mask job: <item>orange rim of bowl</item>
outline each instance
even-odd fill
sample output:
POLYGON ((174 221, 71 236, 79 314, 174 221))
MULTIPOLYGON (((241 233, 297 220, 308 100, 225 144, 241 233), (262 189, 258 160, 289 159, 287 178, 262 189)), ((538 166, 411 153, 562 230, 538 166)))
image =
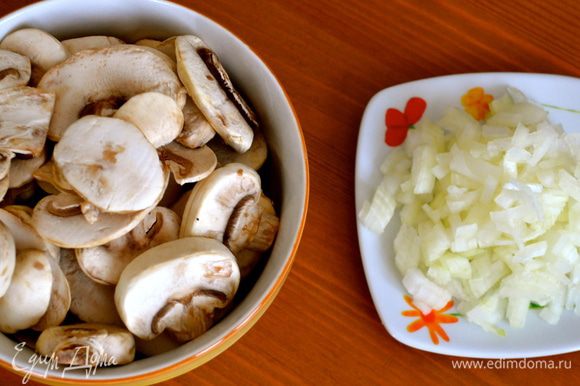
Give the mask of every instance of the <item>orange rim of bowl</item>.
MULTIPOLYGON (((124 378, 108 379, 68 379, 49 375, 45 377, 31 374, 31 379, 38 382, 48 384, 137 384, 146 384, 159 382, 176 377, 194 369, 206 363, 220 354, 230 347, 246 333, 260 318, 272 303, 288 276, 296 255, 304 229, 308 209, 310 186, 309 166, 307 150, 303 131, 295 109, 286 90, 271 69, 251 47, 231 31, 219 23, 197 11, 176 3, 168 3, 172 6, 183 8, 189 12, 195 13, 215 24, 244 44, 257 59, 265 66, 280 88, 290 108, 298 129, 304 157, 305 181, 305 188, 304 207, 299 226, 293 246, 283 270, 269 292, 265 296, 246 318, 239 323, 224 337, 202 351, 171 365, 149 372, 124 378)), ((17 375, 23 374, 13 368, 12 364, 0 359, 0 366, 17 375)), ((27 8, 36 6, 41 3, 35 3, 16 10, 2 17, 6 18, 15 13, 21 12, 27 8)))

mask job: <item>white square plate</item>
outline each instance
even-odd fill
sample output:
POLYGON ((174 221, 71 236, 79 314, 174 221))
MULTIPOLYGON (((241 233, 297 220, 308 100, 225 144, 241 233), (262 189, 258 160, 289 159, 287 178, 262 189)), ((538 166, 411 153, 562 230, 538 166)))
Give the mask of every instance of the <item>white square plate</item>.
MULTIPOLYGON (((440 339, 436 345, 430 337, 428 328, 424 327, 412 333, 407 330, 407 326, 418 318, 403 316, 401 312, 412 309, 403 298, 406 293, 401 283, 401 277, 395 266, 392 243, 400 225, 397 214, 381 236, 367 229, 358 221, 357 225, 360 249, 367 280, 375 306, 384 325, 390 334, 401 343, 423 350, 442 354, 481 358, 527 358, 565 353, 580 350, 580 316, 565 310, 557 325, 549 325, 533 312, 529 314, 524 328, 517 329, 504 325, 507 335, 502 337, 487 332, 462 317, 456 323, 440 325, 449 337, 449 342, 440 339)), ((427 108, 423 116, 435 121, 441 117, 447 107, 454 106, 461 107, 460 98, 471 88, 480 86, 496 98, 504 94, 507 86, 518 88, 532 100, 545 106, 552 122, 561 124, 568 131, 580 131, 580 113, 546 106, 548 105, 580 110, 580 79, 554 75, 511 73, 479 73, 447 76, 416 81, 395 86, 382 90, 370 100, 364 113, 358 139, 355 178, 356 210, 358 215, 364 201, 371 198, 381 178, 379 167, 391 148, 385 144, 385 113, 388 108, 404 109, 407 101, 412 97, 422 97, 427 103, 427 108)), ((445 313, 454 313, 452 308, 445 313)))

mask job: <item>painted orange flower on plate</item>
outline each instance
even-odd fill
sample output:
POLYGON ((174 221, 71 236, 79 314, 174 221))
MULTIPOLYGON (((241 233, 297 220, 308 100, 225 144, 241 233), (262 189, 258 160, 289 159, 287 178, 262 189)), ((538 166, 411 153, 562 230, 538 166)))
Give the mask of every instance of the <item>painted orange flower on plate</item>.
POLYGON ((461 102, 466 112, 470 114, 473 118, 479 121, 485 119, 488 114, 490 113, 490 109, 489 105, 493 99, 493 96, 485 93, 485 90, 481 87, 476 87, 466 91, 468 92, 461 97, 461 102))
POLYGON ((411 297, 405 294, 404 298, 407 303, 414 309, 412 310, 407 310, 402 312, 402 315, 408 317, 417 317, 420 318, 410 323, 407 327, 407 331, 412 333, 421 329, 427 326, 432 343, 439 345, 439 337, 441 337, 444 341, 449 342, 449 337, 440 324, 455 323, 459 320, 456 316, 444 313, 453 307, 453 301, 449 301, 444 307, 438 310, 433 310, 428 314, 423 314, 413 302, 411 297))

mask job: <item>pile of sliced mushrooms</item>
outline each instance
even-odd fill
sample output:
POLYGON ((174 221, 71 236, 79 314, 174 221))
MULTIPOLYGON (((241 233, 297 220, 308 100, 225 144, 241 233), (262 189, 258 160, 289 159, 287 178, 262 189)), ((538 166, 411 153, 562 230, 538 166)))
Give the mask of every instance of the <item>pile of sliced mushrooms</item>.
POLYGON ((11 335, 33 330, 40 333, 32 344, 40 355, 55 355, 59 363, 72 365, 83 359, 74 353, 79 347, 88 347, 92 357, 114 357, 117 365, 133 362, 136 352, 148 357, 172 349, 203 334, 231 308, 235 293, 273 243, 280 224, 272 201, 263 194, 258 170, 267 159, 267 146, 255 114, 235 88, 215 53, 199 38, 192 35, 172 37, 164 41, 145 39, 130 44, 110 36, 89 36, 60 41, 42 30, 27 28, 10 33, 0 43, 0 275, 0 331, 11 335))

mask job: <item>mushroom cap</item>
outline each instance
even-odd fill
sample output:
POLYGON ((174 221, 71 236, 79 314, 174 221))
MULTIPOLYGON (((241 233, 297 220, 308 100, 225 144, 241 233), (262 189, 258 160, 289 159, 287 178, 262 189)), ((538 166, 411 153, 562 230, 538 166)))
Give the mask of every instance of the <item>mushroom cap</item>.
POLYGON ((268 153, 267 144, 263 134, 258 128, 254 132, 254 139, 250 148, 244 153, 238 153, 224 143, 222 139, 218 137, 213 138, 207 145, 213 150, 217 158, 219 166, 224 166, 230 163, 242 163, 256 170, 260 169, 266 161, 268 153))
POLYGON ((209 142, 215 136, 216 132, 194 103, 190 97, 188 97, 183 108, 184 123, 182 131, 176 139, 177 142, 184 146, 194 149, 202 146, 209 142))
POLYGON ((72 124, 54 149, 53 157, 55 164, 66 180, 78 194, 101 210, 107 212, 129 212, 140 211, 153 206, 162 196, 166 185, 163 168, 155 149, 135 126, 119 119, 93 116, 86 116, 72 124))
POLYGON ((217 159, 214 153, 209 147, 205 146, 196 149, 192 149, 181 145, 175 142, 173 142, 158 149, 160 159, 168 165, 176 182, 181 185, 199 181, 205 178, 213 172, 217 165, 217 159))
POLYGON ((87 36, 76 38, 68 39, 61 42, 63 46, 65 46, 71 55, 76 53, 80 51, 91 49, 97 49, 110 47, 115 45, 124 44, 124 42, 116 37, 108 36, 97 35, 95 36, 87 36))
POLYGON ((44 31, 33 28, 25 28, 13 32, 6 36, 0 43, 0 48, 12 51, 25 56, 29 58, 32 65, 32 79, 33 85, 37 83, 45 72, 54 66, 68 58, 69 52, 60 41, 53 36, 44 31))
POLYGON ((152 339, 166 330, 181 341, 193 339, 208 329, 213 322, 214 311, 227 306, 232 301, 239 284, 239 270, 234 257, 226 247, 216 240, 199 237, 188 237, 164 243, 148 250, 133 260, 122 273, 115 291, 115 301, 120 315, 128 329, 141 339, 152 339))
POLYGON ((70 311, 83 321, 90 323, 101 323, 119 325, 123 325, 117 311, 114 300, 114 287, 97 283, 87 277, 78 265, 74 250, 70 249, 61 249, 61 258, 59 264, 69 284, 70 288, 71 298, 70 311))
POLYGON ((177 68, 178 74, 188 93, 214 129, 223 139, 229 145, 242 154, 250 148, 253 138, 253 131, 234 103, 222 88, 202 58, 199 53, 209 49, 202 40, 195 36, 190 35, 176 37, 176 46, 177 68))
POLYGON ((16 153, 31 154, 34 156, 39 156, 43 150, 55 102, 55 95, 51 93, 47 93, 35 88, 21 86, 0 90, 0 148, 8 149, 16 153))
POLYGON ((0 298, 5 294, 10 284, 15 266, 16 252, 14 239, 9 231, 0 220, 0 298))
POLYGON ((145 136, 153 146, 157 148, 171 142, 178 136, 182 129, 184 120, 183 114, 181 109, 174 100, 166 95, 156 92, 148 92, 133 96, 116 111, 114 117, 131 123, 137 127, 145 136))
POLYGON ((10 88, 17 86, 25 86, 31 78, 31 65, 30 61, 27 57, 11 51, 0 49, 0 89, 10 88))
POLYGON ((175 100, 180 108, 184 106, 186 94, 178 78, 167 61, 146 49, 135 45, 116 45, 106 48, 79 52, 46 73, 39 84, 39 88, 56 93, 57 100, 48 135, 52 139, 58 141, 70 125, 79 118, 83 111, 88 105, 112 98, 118 98, 126 100, 135 95, 150 91, 155 91, 167 95, 175 100), (90 78, 90 82, 85 81, 90 78))
POLYGON ((105 285, 115 285, 126 266, 137 256, 148 249, 165 242, 177 239, 179 230, 180 219, 173 211, 162 207, 156 207, 130 232, 106 244, 92 248, 76 249, 75 252, 78 263, 85 275, 98 283, 105 285))
POLYGON ((88 248, 104 244, 125 234, 135 227, 147 214, 151 209, 126 214, 116 213, 100 213, 98 221, 91 224, 85 218, 80 209, 82 198, 66 193, 61 194, 48 196, 40 200, 33 210, 32 220, 35 228, 41 235, 52 243, 64 248, 88 248))
POLYGON ((216 170, 206 178, 195 185, 186 205, 183 216, 180 232, 180 236, 200 236, 213 238, 222 241, 229 220, 235 208, 241 200, 249 196, 253 198, 254 203, 258 201, 261 193, 261 183, 260 178, 256 171, 242 164, 232 163, 216 170))
POLYGON ((8 229, 14 239, 15 246, 17 251, 21 251, 29 249, 34 249, 47 252, 51 256, 56 259, 58 259, 59 249, 40 236, 33 225, 32 220, 22 207, 18 206, 7 206, 0 209, 0 220, 8 229))
POLYGON ((46 159, 45 153, 43 150, 39 156, 28 159, 13 159, 11 165, 9 173, 9 188, 17 188, 22 186, 28 183, 33 180, 33 176, 34 172, 40 168, 44 163, 46 159))
POLYGON ((37 250, 30 249, 22 251, 17 254, 15 268, 10 285, 4 296, 0 298, 0 331, 7 333, 13 333, 19 330, 32 327, 39 322, 47 310, 51 299, 53 280, 51 261, 55 261, 45 253, 37 250))
POLYGON ((126 329, 104 324, 85 323, 72 325, 53 327, 44 330, 37 340, 36 350, 39 354, 49 357, 54 355, 59 364, 75 365, 79 366, 89 364, 94 366, 112 361, 119 366, 134 361, 135 349, 134 337, 126 329))

